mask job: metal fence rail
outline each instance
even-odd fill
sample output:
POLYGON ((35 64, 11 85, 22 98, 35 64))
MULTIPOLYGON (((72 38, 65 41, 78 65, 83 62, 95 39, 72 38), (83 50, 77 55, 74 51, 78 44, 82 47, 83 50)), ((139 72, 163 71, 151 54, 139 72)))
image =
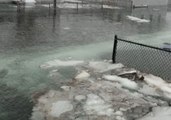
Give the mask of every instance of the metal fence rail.
POLYGON ((164 79, 169 80, 171 80, 171 51, 156 47, 142 44, 126 40, 121 39, 116 36, 115 35, 113 50, 113 55, 112 57, 113 63, 119 62, 122 63, 127 66, 130 67, 134 68, 146 73, 150 73, 161 77, 164 79))

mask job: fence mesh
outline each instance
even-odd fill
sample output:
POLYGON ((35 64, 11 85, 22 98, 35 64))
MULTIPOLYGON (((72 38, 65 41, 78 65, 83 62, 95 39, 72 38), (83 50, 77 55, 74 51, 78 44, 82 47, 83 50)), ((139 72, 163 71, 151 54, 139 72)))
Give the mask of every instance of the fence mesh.
POLYGON ((164 79, 168 80, 170 79, 171 81, 171 52, 164 51, 159 49, 155 49, 151 47, 146 47, 138 44, 134 44, 129 42, 125 42, 118 39, 117 42, 117 49, 115 58, 116 60, 114 61, 122 63, 127 66, 130 67, 134 68, 141 71, 142 72, 153 74, 163 78, 164 79))

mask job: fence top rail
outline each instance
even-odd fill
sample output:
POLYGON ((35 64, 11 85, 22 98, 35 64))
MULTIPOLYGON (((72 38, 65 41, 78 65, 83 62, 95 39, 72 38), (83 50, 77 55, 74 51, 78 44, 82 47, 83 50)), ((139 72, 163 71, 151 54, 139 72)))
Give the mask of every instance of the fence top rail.
POLYGON ((164 51, 170 53, 171 53, 171 51, 169 50, 157 47, 144 44, 131 41, 127 40, 121 39, 116 36, 115 38, 120 41, 121 41, 133 44, 142 46, 154 49, 164 51))

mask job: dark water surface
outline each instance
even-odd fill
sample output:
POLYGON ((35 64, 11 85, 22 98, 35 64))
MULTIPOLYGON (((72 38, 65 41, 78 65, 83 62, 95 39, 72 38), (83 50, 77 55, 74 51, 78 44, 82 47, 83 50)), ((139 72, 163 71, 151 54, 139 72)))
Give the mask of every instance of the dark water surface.
MULTIPOLYGON (((57 88, 57 83, 49 78, 47 71, 40 70, 39 66, 46 61, 56 59, 64 59, 71 57, 74 59, 79 59, 90 60, 95 59, 97 60, 110 59, 111 57, 113 38, 114 34, 148 44, 159 46, 164 42, 170 42, 171 34, 170 19, 171 15, 169 11, 166 17, 166 7, 153 8, 153 7, 146 11, 139 12, 139 10, 129 11, 123 9, 119 10, 99 9, 83 9, 78 11, 74 9, 70 10, 57 10, 55 15, 52 7, 50 10, 45 7, 39 6, 32 8, 21 8, 19 11, 15 6, 9 5, 0 5, 0 120, 26 120, 30 117, 33 104, 30 100, 32 94, 38 91, 57 88), (126 19, 126 15, 143 16, 148 19, 152 13, 148 12, 153 10, 154 14, 153 21, 147 24, 143 23, 137 23, 126 19)), ((70 71, 72 75, 73 70, 67 70, 62 71, 63 76, 64 75, 70 71)), ((65 79, 65 76, 62 78, 65 79)))

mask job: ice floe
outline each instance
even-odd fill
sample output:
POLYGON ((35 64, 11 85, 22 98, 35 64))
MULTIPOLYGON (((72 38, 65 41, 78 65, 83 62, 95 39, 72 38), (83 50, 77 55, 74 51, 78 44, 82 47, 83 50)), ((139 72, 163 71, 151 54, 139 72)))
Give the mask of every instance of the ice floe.
POLYGON ((127 16, 128 19, 134 21, 138 23, 149 23, 151 21, 146 19, 141 19, 137 17, 131 16, 127 16))
POLYGON ((70 101, 57 101, 57 102, 52 104, 52 109, 51 107, 50 115, 54 117, 58 117, 63 113, 70 111, 73 109, 73 106, 70 101))
POLYGON ((119 63, 117 64, 112 64, 108 62, 107 62, 93 61, 91 62, 89 62, 89 67, 94 69, 95 71, 103 73, 104 72, 109 71, 115 69, 121 68, 125 66, 119 63))
POLYGON ((90 76, 90 74, 85 71, 83 71, 74 78, 77 80, 87 80, 90 76))
POLYGON ((78 61, 74 60, 76 61, 72 60, 68 61, 56 60, 52 60, 54 61, 49 61, 42 65, 40 67, 44 69, 48 69, 49 68, 63 66, 63 67, 70 66, 75 66, 81 64, 85 63, 83 62, 85 61, 78 61))
POLYGON ((153 108, 152 112, 148 114, 144 117, 140 119, 137 120, 171 120, 171 107, 155 107, 157 108, 153 108))
POLYGON ((37 98, 37 102, 33 109, 31 120, 37 120, 37 118, 41 118, 41 120, 45 120, 58 119, 65 119, 69 120, 73 119, 84 120, 95 120, 99 119, 106 120, 106 119, 127 120, 133 119, 140 120, 158 120, 158 118, 165 118, 166 120, 171 119, 170 115, 168 113, 170 112, 169 101, 171 101, 171 85, 162 79, 153 75, 142 73, 134 69, 130 69, 119 63, 117 64, 113 64, 109 61, 90 61, 64 60, 66 61, 56 60, 47 62, 40 67, 44 69, 51 71, 49 73, 53 74, 51 77, 56 74, 55 78, 58 84, 61 78, 58 76, 58 71, 68 66, 72 66, 76 72, 72 75, 70 77, 68 81, 64 81, 59 84, 61 89, 57 90, 51 90, 45 94, 37 98), (139 76, 134 78, 134 74, 135 75, 139 76), (158 113, 161 108, 162 112, 158 113), (151 112, 152 107, 153 111, 151 112))
POLYGON ((110 81, 119 82, 122 86, 123 87, 130 89, 137 90, 139 88, 136 82, 130 80, 126 78, 122 78, 115 75, 104 75, 103 78, 110 81))
POLYGON ((104 115, 111 116, 114 112, 114 110, 112 109, 110 104, 105 103, 105 101, 103 100, 98 96, 94 94, 90 94, 88 95, 87 96, 87 100, 85 106, 84 104, 84 108, 87 114, 92 115, 96 114, 100 115, 104 115))

